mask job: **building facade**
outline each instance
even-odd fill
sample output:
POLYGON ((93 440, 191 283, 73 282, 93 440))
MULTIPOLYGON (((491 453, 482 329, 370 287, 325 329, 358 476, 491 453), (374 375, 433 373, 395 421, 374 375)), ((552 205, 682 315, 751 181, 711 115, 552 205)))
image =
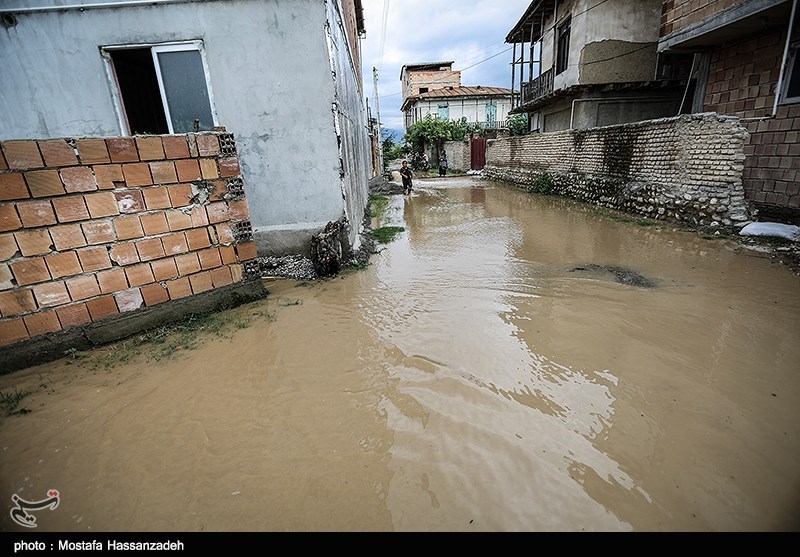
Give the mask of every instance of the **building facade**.
POLYGON ((311 236, 331 221, 345 217, 350 224, 349 241, 355 247, 366 203, 371 156, 361 82, 359 37, 365 32, 361 0, 294 0, 156 0, 147 3, 131 0, 65 3, 54 0, 10 0, 0 5, 0 60, 5 72, 0 82, 1 140, 95 137, 178 133, 211 130, 220 125, 236 137, 255 239, 260 255, 306 252, 311 236))
POLYGON ((676 55, 658 56, 660 0, 534 0, 507 36, 505 41, 513 45, 512 68, 512 90, 519 93, 519 101, 511 112, 529 114, 530 130, 546 132, 602 126, 677 115, 683 110, 681 105, 690 66, 690 57, 676 55))
POLYGON ((478 86, 474 87, 448 87, 419 94, 406 99, 402 107, 406 128, 416 122, 428 116, 445 120, 457 120, 466 119, 467 122, 480 124, 484 129, 496 129, 505 127, 505 123, 511 109, 511 90, 502 88, 478 86))
POLYGON ((743 181, 746 197, 759 210, 758 220, 774 220, 800 224, 800 54, 800 34, 798 30, 798 2, 794 0, 667 0, 663 2, 659 50, 664 53, 680 53, 694 55, 693 76, 696 85, 690 101, 693 112, 711 112, 739 116, 750 134, 745 150, 743 181))

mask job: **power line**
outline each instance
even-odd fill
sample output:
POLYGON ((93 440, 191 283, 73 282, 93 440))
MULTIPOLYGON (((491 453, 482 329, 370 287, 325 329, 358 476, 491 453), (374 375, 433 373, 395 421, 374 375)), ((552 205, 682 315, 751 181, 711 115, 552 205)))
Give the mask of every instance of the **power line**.
POLYGON ((388 22, 388 17, 390 0, 384 0, 384 7, 382 17, 381 31, 381 35, 378 64, 379 72, 382 68, 382 64, 384 53, 386 38, 386 34, 388 22))

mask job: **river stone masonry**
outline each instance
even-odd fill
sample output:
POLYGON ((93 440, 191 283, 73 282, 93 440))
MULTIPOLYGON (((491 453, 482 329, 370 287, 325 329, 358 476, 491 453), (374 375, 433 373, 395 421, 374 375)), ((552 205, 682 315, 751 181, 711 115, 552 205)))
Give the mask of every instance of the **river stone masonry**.
POLYGON ((713 113, 703 113, 597 128, 534 134, 488 141, 487 164, 483 172, 483 177, 514 184, 533 192, 560 195, 651 218, 678 221, 701 227, 741 226, 750 221, 750 210, 745 200, 742 178, 748 134, 737 117, 723 116, 713 113))

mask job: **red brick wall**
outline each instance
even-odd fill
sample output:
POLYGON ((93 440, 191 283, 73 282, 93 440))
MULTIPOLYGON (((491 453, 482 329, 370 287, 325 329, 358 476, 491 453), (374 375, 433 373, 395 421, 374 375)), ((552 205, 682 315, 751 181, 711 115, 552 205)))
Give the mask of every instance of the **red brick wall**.
POLYGON ((174 300, 242 281, 245 261, 256 258, 255 243, 234 239, 250 239, 248 204, 243 195, 238 159, 231 134, 205 133, 167 136, 4 141, 0 150, 0 345, 7 345, 34 337, 88 324, 121 313, 174 300))
POLYGON ((794 212, 800 205, 800 104, 780 105, 774 118, 759 119, 772 113, 774 98, 785 41, 785 32, 773 32, 752 37, 733 45, 713 51, 704 104, 704 110, 736 115, 748 120, 743 122, 751 135, 745 150, 746 159, 743 180, 747 197, 756 203, 763 213, 781 213, 780 209, 787 208, 794 212))
POLYGON ((741 4, 750 0, 665 0, 663 3, 660 33, 661 37, 736 5, 741 4))

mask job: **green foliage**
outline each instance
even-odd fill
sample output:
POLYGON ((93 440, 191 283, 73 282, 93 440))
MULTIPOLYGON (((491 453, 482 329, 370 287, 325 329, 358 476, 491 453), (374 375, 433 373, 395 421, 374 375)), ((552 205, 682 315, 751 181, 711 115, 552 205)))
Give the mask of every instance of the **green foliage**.
POLYGON ((384 171, 386 171, 390 162, 398 159, 404 157, 404 148, 396 140, 396 133, 381 127, 381 129, 383 154, 384 167, 384 171))
POLYGON ((543 172, 538 174, 528 189, 531 192, 548 195, 554 192, 554 184, 550 174, 543 172))
POLYGON ((27 391, 19 391, 15 386, 13 391, 0 391, 0 406, 4 411, 5 415, 8 416, 15 414, 24 414, 30 411, 24 408, 17 411, 17 408, 22 399, 30 393, 27 391))
POLYGON ((416 152, 422 152, 425 143, 439 147, 446 141, 462 141, 473 131, 482 132, 481 124, 467 122, 466 118, 457 121, 453 120, 446 120, 435 118, 431 115, 427 115, 424 119, 417 121, 408 128, 405 136, 406 142, 412 146, 412 150, 416 152))
POLYGON ((385 196, 371 194, 369 197, 369 203, 367 209, 368 216, 372 218, 380 218, 384 213, 388 205, 389 199, 385 196))
POLYGON ((508 117, 506 122, 511 136, 515 136, 526 135, 529 131, 528 115, 520 114, 516 114, 508 117))
POLYGON ((371 234, 374 239, 378 242, 383 244, 391 242, 395 237, 396 235, 405 230, 403 227, 391 226, 386 226, 372 230, 371 234))

